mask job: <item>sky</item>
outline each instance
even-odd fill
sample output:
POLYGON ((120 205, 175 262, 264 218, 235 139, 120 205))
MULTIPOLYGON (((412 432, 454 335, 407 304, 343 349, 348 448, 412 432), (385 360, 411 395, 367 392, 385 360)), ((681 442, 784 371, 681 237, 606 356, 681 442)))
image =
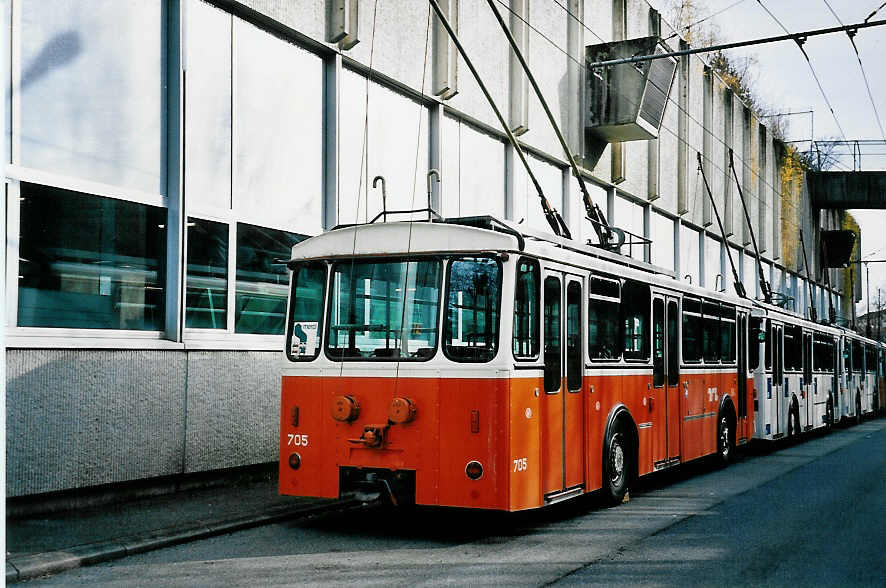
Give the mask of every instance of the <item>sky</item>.
MULTIPOLYGON (((799 47, 792 41, 739 48, 727 52, 734 62, 755 56, 756 63, 751 70, 757 90, 763 102, 780 114, 812 110, 814 114, 799 114, 788 117, 787 140, 807 140, 797 144, 802 150, 809 147, 808 139, 886 140, 886 98, 886 25, 858 30, 855 40, 873 98, 872 105, 856 55, 847 34, 841 33, 808 38, 804 46, 827 98, 826 102, 799 47)), ((707 21, 715 26, 719 42, 724 43, 781 35, 785 32, 766 9, 792 33, 839 26, 838 18, 844 24, 860 23, 883 4, 885 0, 696 0, 695 21, 722 11, 707 21)), ((861 228, 862 259, 886 259, 886 210, 852 210, 861 228)), ((864 170, 886 170, 886 145, 863 147, 863 154, 855 164, 864 170)), ((878 287, 883 290, 882 297, 886 300, 886 263, 870 264, 871 309, 876 301, 878 287)), ((838 169, 853 169, 853 158, 848 154, 841 158, 838 169)), ((862 283, 863 301, 856 306, 859 314, 866 312, 867 283, 862 283)), ((647 0, 666 15, 668 0, 647 0)), ((870 21, 886 20, 885 6, 870 21)))

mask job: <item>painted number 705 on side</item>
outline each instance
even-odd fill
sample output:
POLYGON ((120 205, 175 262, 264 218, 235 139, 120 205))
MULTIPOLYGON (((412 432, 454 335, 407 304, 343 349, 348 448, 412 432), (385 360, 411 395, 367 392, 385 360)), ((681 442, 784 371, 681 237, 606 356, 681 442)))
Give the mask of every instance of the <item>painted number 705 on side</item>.
POLYGON ((527 470, 527 457, 519 458, 513 460, 514 467, 513 472, 519 472, 527 470))

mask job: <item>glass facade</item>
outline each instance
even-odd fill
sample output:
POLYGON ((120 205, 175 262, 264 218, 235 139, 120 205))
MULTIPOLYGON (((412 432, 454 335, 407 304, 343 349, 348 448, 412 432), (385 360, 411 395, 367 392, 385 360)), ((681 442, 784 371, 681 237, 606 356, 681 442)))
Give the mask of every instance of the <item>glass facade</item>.
MULTIPOLYGON (((294 243, 324 230, 324 219, 339 223, 370 220, 382 207, 380 190, 370 187, 375 176, 385 177, 389 211, 426 207, 426 173, 432 164, 441 170, 439 211, 448 216, 489 214, 549 233, 535 190, 519 162, 506 161, 508 150, 500 134, 486 129, 465 89, 442 115, 390 70, 391 79, 369 79, 357 69, 330 69, 329 56, 200 0, 182 0, 183 22, 181 57, 171 49, 166 8, 161 0, 122 3, 111 0, 21 0, 10 24, 15 32, 8 74, 15 87, 9 98, 10 163, 32 174, 11 184, 10 225, 20 242, 7 245, 11 326, 154 331, 176 341, 175 317, 181 315, 187 329, 207 329, 227 335, 282 335, 289 273, 284 264, 294 243), (187 91, 180 89, 184 113, 175 112, 173 89, 179 66, 187 71, 187 91), (329 128, 335 128, 335 176, 329 176, 329 128), (165 283, 176 279, 176 265, 184 265, 183 283, 165 283), (182 224, 184 244, 167 228, 182 224), (336 90, 339 108, 330 110, 330 87, 336 90), (176 132, 182 136, 181 152, 171 151, 176 132), (181 173, 183 197, 173 180, 181 173), (443 124, 434 130, 432 114, 443 124), (184 292, 183 301, 168 293, 184 292)), ((679 273, 678 279, 733 293, 730 266, 721 258, 719 238, 674 215, 676 183, 664 177, 655 203, 637 200, 635 178, 617 188, 588 178, 590 194, 614 225, 651 238, 656 246, 622 251, 679 273), (679 251, 673 243, 679 229, 679 251)), ((584 214, 575 180, 566 177, 559 151, 542 148, 542 123, 526 135, 529 161, 553 208, 570 215, 577 240, 597 239, 584 214)), ((534 358, 541 350, 541 276, 529 269, 515 310, 514 355, 534 358)), ((766 277, 801 313, 814 304, 823 314, 828 302, 821 288, 809 300, 805 281, 764 261, 766 277)), ((735 250, 749 296, 759 293, 754 255, 735 250)), ((611 326, 595 311, 609 302, 588 306, 588 321, 606 332, 611 326)), ((460 310, 462 318, 469 303, 446 300, 460 310)), ((479 315, 471 329, 485 328, 487 318, 479 315)), ((464 341, 456 335, 449 344, 459 348, 464 341)), ((626 324, 620 323, 617 336, 626 337, 626 324)), ((600 349, 597 360, 611 354, 600 349)))
POLYGON ((189 328, 226 329, 228 269, 227 265, 228 245, 228 225, 201 219, 189 218, 187 225, 187 254, 185 326, 189 328))
POLYGON ((284 320, 289 277, 286 263, 290 257, 292 246, 306 238, 306 236, 242 223, 237 224, 236 290, 235 313, 235 333, 283 334, 284 320))
POLYGON ((16 90, 20 107, 20 128, 14 129, 15 139, 19 146, 18 164, 80 179, 156 194, 165 193, 164 146, 166 121, 163 100, 166 75, 163 50, 162 0, 120 2, 116 0, 48 1, 20 1, 20 81, 16 90))
POLYGON ((161 208, 31 184, 22 183, 20 204, 18 326, 105 329, 160 330, 164 324, 166 243, 165 210, 161 208))

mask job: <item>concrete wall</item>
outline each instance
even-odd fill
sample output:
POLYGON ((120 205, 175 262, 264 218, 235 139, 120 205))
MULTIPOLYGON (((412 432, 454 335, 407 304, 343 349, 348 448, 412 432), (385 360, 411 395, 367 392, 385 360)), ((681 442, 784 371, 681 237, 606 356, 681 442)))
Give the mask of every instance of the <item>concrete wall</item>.
POLYGON ((275 352, 216 352, 31 349, 11 349, 6 351, 7 371, 6 411, 7 496, 16 496, 259 463, 277 459, 280 354, 275 352))

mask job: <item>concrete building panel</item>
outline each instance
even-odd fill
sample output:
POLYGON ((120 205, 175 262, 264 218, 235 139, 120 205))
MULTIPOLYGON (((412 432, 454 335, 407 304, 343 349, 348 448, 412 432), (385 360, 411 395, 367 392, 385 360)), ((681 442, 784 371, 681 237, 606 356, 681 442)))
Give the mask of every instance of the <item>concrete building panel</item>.
POLYGON ((233 467, 276 460, 278 456, 280 385, 283 355, 278 352, 207 351, 189 353, 187 369, 188 392, 187 397, 187 433, 184 472, 196 472, 220 468, 233 467))
POLYGON ((6 422, 7 496, 17 496, 181 473, 184 441, 186 363, 184 354, 164 351, 133 350, 11 349, 6 352, 7 371, 6 422))

